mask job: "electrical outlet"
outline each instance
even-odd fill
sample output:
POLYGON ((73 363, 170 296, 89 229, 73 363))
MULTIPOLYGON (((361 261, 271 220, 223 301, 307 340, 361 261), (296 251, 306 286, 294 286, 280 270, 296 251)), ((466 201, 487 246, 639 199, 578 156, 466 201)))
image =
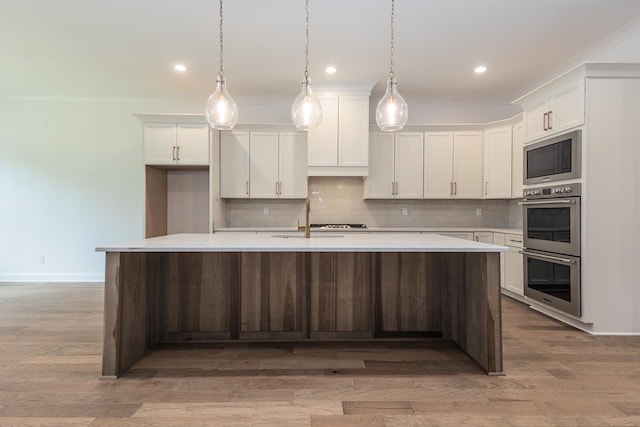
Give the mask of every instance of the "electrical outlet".
POLYGON ((39 255, 38 258, 38 263, 40 264, 44 264, 45 262, 45 256, 43 255, 39 255))
POLYGON ((263 213, 264 215, 268 215, 269 213, 269 209, 268 207, 264 207, 263 209, 263 213))
POLYGON ((480 208, 476 208, 475 211, 476 216, 481 216, 482 214, 482 209, 480 208))
POLYGON ((403 216, 407 216, 408 214, 408 208, 404 207, 403 209, 402 207, 402 214, 403 216))

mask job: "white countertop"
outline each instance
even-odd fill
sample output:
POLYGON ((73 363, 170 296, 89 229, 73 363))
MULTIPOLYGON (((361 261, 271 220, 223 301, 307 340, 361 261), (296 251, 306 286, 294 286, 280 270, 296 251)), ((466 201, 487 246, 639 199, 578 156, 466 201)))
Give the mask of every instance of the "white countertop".
MULTIPOLYGON (((383 232, 396 233, 400 232, 409 233, 418 233, 423 232, 427 233, 450 232, 493 232, 522 235, 524 231, 520 228, 475 227, 396 227, 392 228, 386 227, 371 227, 373 228, 359 229, 355 228, 346 230, 340 229, 316 229, 312 232, 327 232, 350 233, 367 233, 372 232, 379 233, 383 232)), ((283 233, 296 232, 296 227, 227 227, 215 229, 215 232, 220 232, 224 233, 231 232, 264 233, 283 233)))
POLYGON ((508 247, 466 240, 435 234, 419 234, 411 235, 350 233, 340 234, 312 233, 312 237, 306 240, 301 232, 281 234, 227 233, 177 234, 129 242, 98 246, 95 251, 116 252, 506 252, 508 247))

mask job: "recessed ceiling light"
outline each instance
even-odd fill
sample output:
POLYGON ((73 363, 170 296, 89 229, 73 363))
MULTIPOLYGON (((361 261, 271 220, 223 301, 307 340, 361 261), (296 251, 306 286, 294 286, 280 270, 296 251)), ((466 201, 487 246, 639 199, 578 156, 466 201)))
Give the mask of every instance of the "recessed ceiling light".
POLYGON ((485 66, 479 66, 475 68, 474 71, 477 74, 481 74, 487 71, 487 67, 485 66))
POLYGON ((328 66, 325 70, 327 73, 332 74, 336 73, 337 69, 333 66, 328 66))
POLYGON ((179 72, 185 72, 187 69, 188 68, 184 65, 180 64, 176 64, 174 67, 175 70, 179 72))

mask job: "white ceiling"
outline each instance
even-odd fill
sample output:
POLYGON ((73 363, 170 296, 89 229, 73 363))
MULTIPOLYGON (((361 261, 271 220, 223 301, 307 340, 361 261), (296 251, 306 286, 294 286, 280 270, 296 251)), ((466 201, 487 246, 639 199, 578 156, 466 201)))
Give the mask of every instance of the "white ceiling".
MULTIPOLYGON (((218 64, 218 0, 0 0, 0 96, 66 96, 124 98, 205 99, 215 86, 218 64), (174 63, 184 63, 190 69, 182 76, 173 70, 174 63)), ((640 0, 397 0, 395 66, 399 90, 406 97, 444 100, 511 101, 603 39, 640 17, 640 0), (479 63, 490 67, 486 75, 475 76, 472 69, 479 63)), ((294 97, 298 91, 304 68, 304 0, 226 0, 225 5, 225 69, 231 94, 235 96, 271 96, 294 97)), ((311 83, 376 81, 374 96, 381 96, 388 71, 390 0, 311 0, 311 83), (329 64, 334 64, 339 71, 330 77, 323 70, 329 64)))

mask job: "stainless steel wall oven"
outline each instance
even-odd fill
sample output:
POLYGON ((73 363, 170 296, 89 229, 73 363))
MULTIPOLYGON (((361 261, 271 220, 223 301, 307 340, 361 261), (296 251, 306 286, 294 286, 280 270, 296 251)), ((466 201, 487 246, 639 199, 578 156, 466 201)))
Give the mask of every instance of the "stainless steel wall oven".
POLYGON ((524 218, 524 265, 525 295, 533 299, 575 316, 581 316, 580 297, 580 201, 581 185, 576 183, 557 186, 524 190, 523 212, 524 218))

